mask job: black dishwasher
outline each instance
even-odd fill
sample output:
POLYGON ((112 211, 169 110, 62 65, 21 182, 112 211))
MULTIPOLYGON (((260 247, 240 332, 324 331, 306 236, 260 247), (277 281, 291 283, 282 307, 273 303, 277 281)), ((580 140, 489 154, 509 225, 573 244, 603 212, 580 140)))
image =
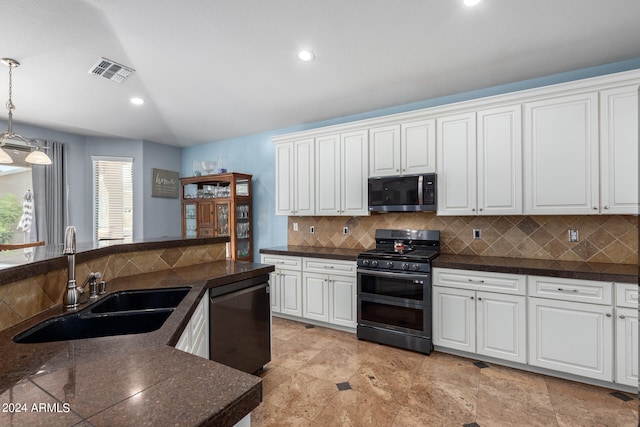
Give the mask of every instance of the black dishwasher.
POLYGON ((253 373, 261 369, 270 361, 271 353, 271 311, 268 280, 269 276, 265 275, 210 289, 210 359, 223 364, 249 373, 253 373))

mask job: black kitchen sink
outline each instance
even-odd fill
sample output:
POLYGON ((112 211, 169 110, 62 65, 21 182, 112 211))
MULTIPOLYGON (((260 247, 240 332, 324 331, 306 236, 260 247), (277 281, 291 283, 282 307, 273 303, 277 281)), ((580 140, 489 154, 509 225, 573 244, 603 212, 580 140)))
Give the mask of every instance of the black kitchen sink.
POLYGON ((145 333, 159 329, 175 309, 159 309, 152 311, 147 311, 112 313, 98 315, 87 312, 72 313, 47 320, 17 335, 12 339, 17 343, 38 343, 110 336, 145 333))
POLYGON ((139 290, 123 291, 112 294, 93 304, 90 308, 91 313, 110 313, 139 310, 151 310, 177 307, 191 289, 188 286, 181 288, 156 289, 146 290, 139 290))
POLYGON ((143 333, 151 332, 160 328, 190 290, 189 287, 178 288, 124 291, 114 293, 80 311, 64 315, 46 320, 15 336, 12 340, 17 343, 38 343, 143 333))

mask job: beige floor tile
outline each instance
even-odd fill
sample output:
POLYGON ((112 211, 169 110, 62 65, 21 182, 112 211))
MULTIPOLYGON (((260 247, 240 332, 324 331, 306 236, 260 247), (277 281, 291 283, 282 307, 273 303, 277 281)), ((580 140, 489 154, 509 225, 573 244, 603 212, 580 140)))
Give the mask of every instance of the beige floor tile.
POLYGON ((475 422, 481 427, 496 426, 638 426, 638 400, 625 402, 610 395, 611 390, 563 380, 491 364, 482 369, 474 364, 475 360, 437 352, 426 355, 356 339, 354 334, 318 327, 308 328, 306 324, 278 318, 273 318, 273 360, 261 375, 263 379, 263 402, 252 414, 252 426, 377 426, 392 427, 459 426, 475 422), (336 384, 347 381, 351 388, 340 392, 336 384))

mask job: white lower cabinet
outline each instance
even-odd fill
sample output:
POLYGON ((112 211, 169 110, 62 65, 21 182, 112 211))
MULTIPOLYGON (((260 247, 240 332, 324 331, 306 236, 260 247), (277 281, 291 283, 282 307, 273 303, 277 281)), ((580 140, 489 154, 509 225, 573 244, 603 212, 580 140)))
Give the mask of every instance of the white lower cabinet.
POLYGON ((275 271, 271 273, 269 278, 271 307, 273 313, 281 313, 296 316, 302 316, 302 275, 301 271, 302 259, 299 257, 268 255, 262 255, 261 260, 262 263, 275 265, 275 271))
POLYGON ((615 312, 615 334, 616 368, 615 379, 616 383, 637 387, 638 383, 638 372, 639 364, 638 355, 639 347, 638 300, 638 286, 635 284, 629 284, 615 283, 615 303, 616 307, 615 312))
POLYGON ((272 312, 344 327, 352 329, 356 328, 356 262, 349 261, 316 258, 269 255, 262 254, 261 263, 276 265, 276 270, 270 275, 270 285, 272 312))
POLYGON ((209 293, 207 290, 196 308, 175 347, 175 348, 204 358, 209 359, 209 293))
POLYGON ((537 298, 529 298, 529 329, 530 333, 529 352, 529 361, 531 365, 596 379, 606 381, 613 381, 613 319, 611 306, 537 298))
POLYGON ((356 262, 335 260, 310 258, 303 258, 303 317, 309 319, 325 322, 350 328, 356 328, 356 262))
POLYGON ((526 362, 526 311, 525 297, 521 296, 463 290, 454 288, 434 287, 433 292, 434 305, 433 309, 435 324, 433 340, 436 345, 522 363, 526 362))
POLYGON ((525 276, 446 269, 434 269, 433 304, 433 341, 435 345, 521 363, 526 363, 526 299, 524 295, 526 280, 525 276), (487 292, 481 289, 499 289, 509 293, 487 292))

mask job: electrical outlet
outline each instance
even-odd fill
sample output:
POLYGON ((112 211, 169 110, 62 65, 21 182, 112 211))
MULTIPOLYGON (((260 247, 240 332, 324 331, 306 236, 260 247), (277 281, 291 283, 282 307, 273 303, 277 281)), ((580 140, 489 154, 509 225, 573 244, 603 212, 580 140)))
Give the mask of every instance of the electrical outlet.
POLYGON ((298 229, 298 224, 299 223, 295 222, 293 224, 293 231, 298 231, 299 227, 298 229))
POLYGON ((481 229, 473 229, 473 238, 476 240, 480 240, 482 238, 482 234, 481 229))
POLYGON ((345 236, 349 234, 349 228, 347 227, 343 227, 343 235, 345 235, 345 236))
POLYGON ((315 226, 311 225, 313 226, 310 226, 309 230, 310 234, 313 234, 311 235, 315 234, 315 226))
POLYGON ((578 242, 579 240, 579 233, 577 229, 571 229, 568 231, 569 237, 569 242, 578 242))

